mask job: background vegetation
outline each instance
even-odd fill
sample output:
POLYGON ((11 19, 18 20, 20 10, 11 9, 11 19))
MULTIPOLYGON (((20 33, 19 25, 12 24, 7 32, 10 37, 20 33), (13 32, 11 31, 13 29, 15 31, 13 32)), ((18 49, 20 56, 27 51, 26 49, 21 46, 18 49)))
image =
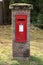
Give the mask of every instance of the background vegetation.
POLYGON ((43 28, 43 0, 11 0, 10 3, 29 3, 33 5, 33 9, 31 15, 31 23, 35 25, 36 26, 41 27, 39 28, 43 28))
POLYGON ((6 23, 10 24, 11 22, 11 11, 9 9, 9 4, 16 3, 26 3, 34 5, 33 6, 33 10, 31 12, 31 23, 36 26, 42 29, 43 29, 43 0, 3 0, 3 6, 4 10, 3 8, 4 12, 4 19, 5 23, 3 24, 8 24, 6 23))

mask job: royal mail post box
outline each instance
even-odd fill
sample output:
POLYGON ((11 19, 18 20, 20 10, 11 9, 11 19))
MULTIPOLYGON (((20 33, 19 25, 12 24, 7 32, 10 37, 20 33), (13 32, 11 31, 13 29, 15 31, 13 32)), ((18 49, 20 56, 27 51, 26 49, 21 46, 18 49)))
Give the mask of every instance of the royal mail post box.
POLYGON ((32 5, 31 4, 21 3, 14 3, 16 4, 11 4, 10 7, 11 10, 12 8, 12 41, 13 55, 13 59, 14 59, 17 60, 15 59, 22 60, 29 60, 30 50, 30 11, 32 7, 32 5))
POLYGON ((15 37, 15 41, 18 42, 26 42, 27 40, 27 16, 25 15, 16 15, 16 26, 15 30, 16 28, 15 32, 16 30, 15 37))

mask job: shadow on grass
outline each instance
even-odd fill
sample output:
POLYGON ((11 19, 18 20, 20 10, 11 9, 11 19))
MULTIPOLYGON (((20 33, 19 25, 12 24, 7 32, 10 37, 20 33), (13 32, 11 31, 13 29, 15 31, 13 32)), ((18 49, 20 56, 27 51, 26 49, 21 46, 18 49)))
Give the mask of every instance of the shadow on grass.
POLYGON ((39 58, 38 57, 30 56, 30 65, 43 65, 43 61, 39 58))

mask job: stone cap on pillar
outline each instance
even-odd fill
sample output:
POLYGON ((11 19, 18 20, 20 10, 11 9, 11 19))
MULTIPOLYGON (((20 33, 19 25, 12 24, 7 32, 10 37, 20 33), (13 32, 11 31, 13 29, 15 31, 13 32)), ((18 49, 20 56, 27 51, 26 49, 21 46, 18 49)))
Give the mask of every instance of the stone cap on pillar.
POLYGON ((21 3, 14 3, 16 4, 11 4, 9 5, 9 9, 16 9, 14 10, 23 9, 33 9, 33 6, 31 4, 21 3))

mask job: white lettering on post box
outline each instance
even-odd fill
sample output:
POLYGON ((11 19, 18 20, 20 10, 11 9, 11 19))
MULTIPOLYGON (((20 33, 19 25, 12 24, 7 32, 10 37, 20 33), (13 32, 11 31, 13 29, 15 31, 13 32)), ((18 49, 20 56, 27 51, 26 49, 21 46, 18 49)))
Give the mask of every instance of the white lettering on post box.
POLYGON ((19 32, 23 32, 24 31, 22 23, 20 26, 19 24, 19 32))

